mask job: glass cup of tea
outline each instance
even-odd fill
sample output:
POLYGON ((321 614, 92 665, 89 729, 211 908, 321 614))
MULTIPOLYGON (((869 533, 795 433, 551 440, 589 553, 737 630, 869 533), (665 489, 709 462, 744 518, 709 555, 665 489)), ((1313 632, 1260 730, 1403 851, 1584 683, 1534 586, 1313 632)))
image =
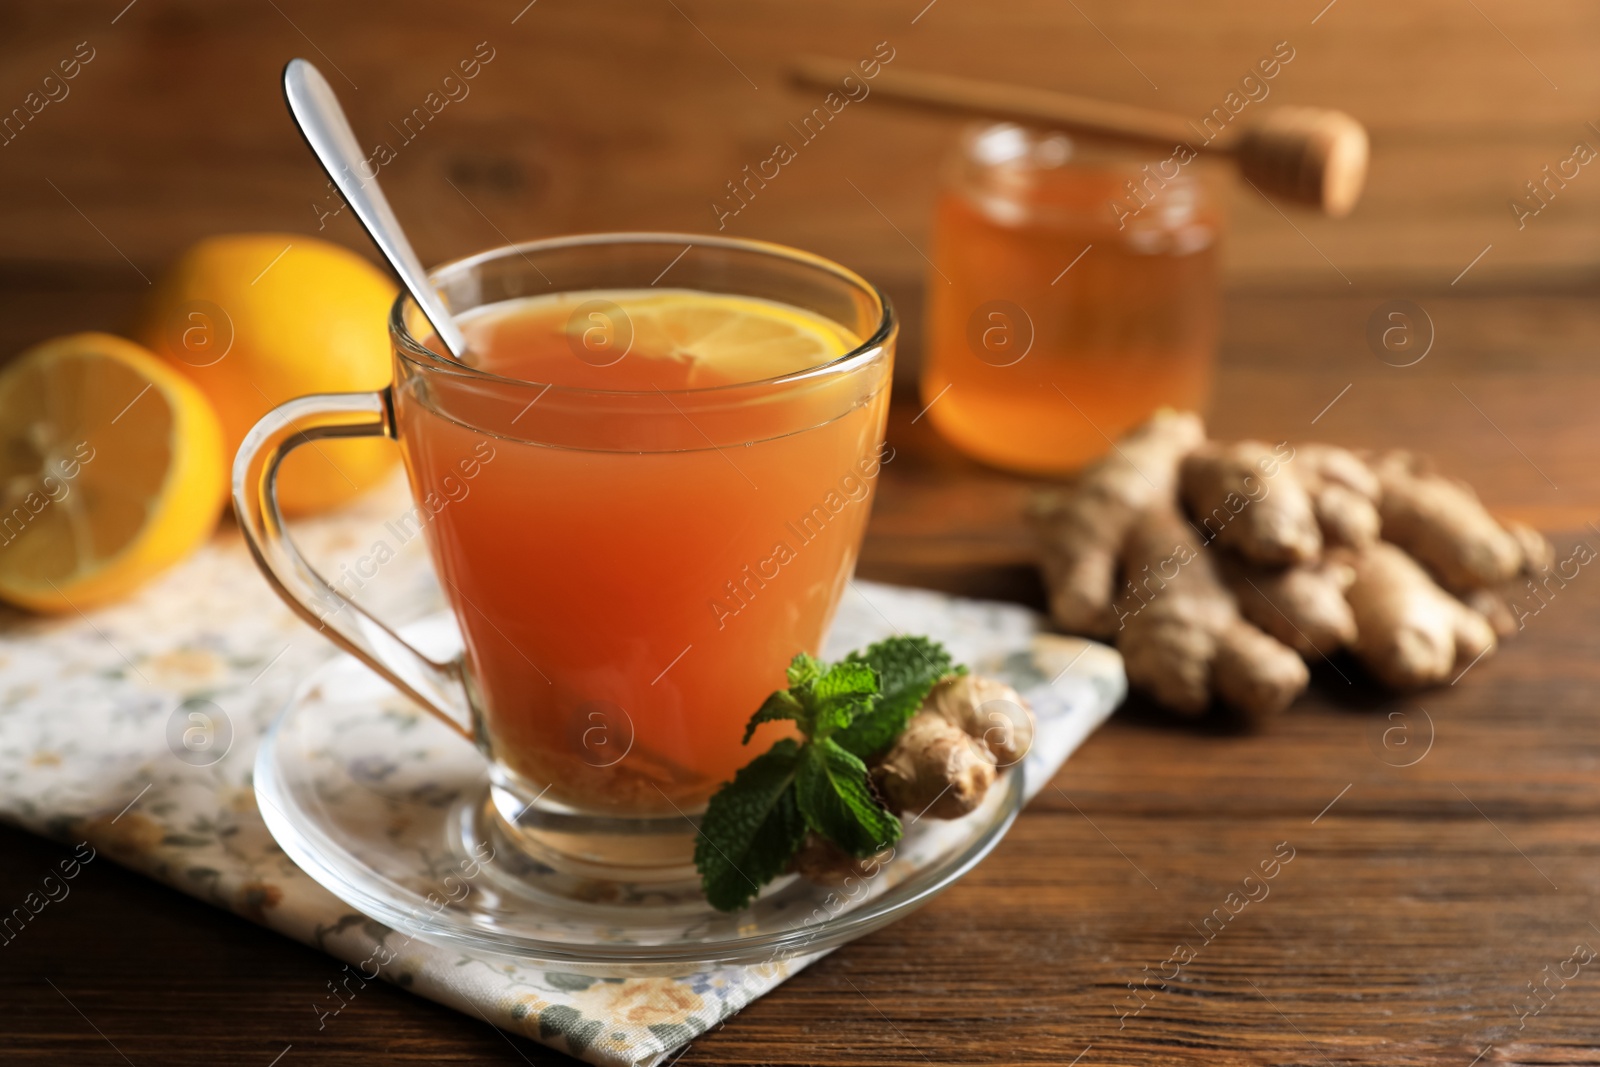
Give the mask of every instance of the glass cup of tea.
POLYGON ((449 359, 418 307, 403 293, 390 312, 394 383, 380 392, 306 396, 280 405, 252 429, 235 460, 233 494, 244 534, 269 583, 298 614, 481 750, 489 764, 486 810, 534 858, 577 876, 648 882, 691 878, 695 817, 718 786, 791 726, 766 723, 747 747, 744 726, 800 650, 816 653, 852 572, 880 468, 897 322, 879 290, 846 268, 798 250, 747 240, 672 234, 601 234, 537 241, 483 253, 439 267, 430 276, 469 341, 465 360, 449 359), (286 536, 275 494, 276 471, 290 450, 322 439, 385 435, 399 442, 415 507, 395 522, 423 533, 465 649, 446 663, 424 655, 317 574, 286 536))
POLYGON ((1191 150, 1153 160, 1008 123, 968 128, 952 160, 935 212, 921 391, 929 418, 946 438, 973 457, 996 466, 1033 474, 1067 474, 1105 453, 1112 442, 1161 407, 1203 410, 1209 398, 1219 331, 1218 252, 1223 217, 1191 150))

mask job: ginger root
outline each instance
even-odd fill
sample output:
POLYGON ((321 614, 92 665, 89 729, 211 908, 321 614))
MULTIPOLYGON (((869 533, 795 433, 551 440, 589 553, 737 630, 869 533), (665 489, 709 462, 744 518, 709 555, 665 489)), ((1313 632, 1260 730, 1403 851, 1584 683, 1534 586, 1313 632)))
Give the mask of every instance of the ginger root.
POLYGON ((1379 456, 1372 466, 1382 485, 1381 509, 1383 538, 1399 546, 1431 571, 1445 587, 1459 593, 1503 583, 1513 578, 1524 563, 1525 551, 1517 536, 1500 525, 1484 508, 1471 487, 1434 472, 1427 461, 1411 453, 1398 451, 1379 456))
POLYGON ((1405 451, 1368 458, 1335 445, 1195 442, 1193 429, 1168 412, 1140 428, 1120 448, 1160 454, 1143 479, 1118 451, 1088 471, 1078 485, 1054 492, 1033 515, 1041 535, 1041 560, 1054 621, 1068 632, 1114 638, 1130 682, 1179 714, 1198 714, 1218 702, 1259 718, 1287 705, 1308 683, 1304 659, 1348 649, 1382 683, 1401 690, 1449 681, 1521 625, 1527 615, 1522 588, 1554 583, 1550 543, 1528 526, 1496 522, 1467 485, 1440 475, 1423 459, 1405 451), (1125 593, 1107 607, 1104 592, 1108 575, 1122 580, 1125 593))
POLYGON ((1068 632, 1107 637, 1118 629, 1112 607, 1115 594, 1118 553, 1136 517, 1153 503, 1171 499, 1181 459, 1204 441, 1204 425, 1196 414, 1163 410, 1125 436, 1107 456, 1084 470, 1069 490, 1036 498, 1031 518, 1044 547, 1041 563, 1050 592, 1050 613, 1055 624, 1068 632))
POLYGON ((1240 612, 1248 620, 1307 659, 1314 655, 1328 656, 1355 641, 1357 625, 1346 595, 1356 575, 1347 562, 1329 559, 1278 570, 1253 569, 1237 560, 1224 559, 1222 569, 1226 582, 1237 599, 1240 612))
POLYGON ((1414 559, 1394 544, 1379 542, 1350 556, 1356 577, 1347 594, 1356 621, 1357 633, 1352 649, 1360 663, 1384 684, 1397 689, 1410 689, 1447 682, 1455 672, 1496 648, 1496 636, 1488 621, 1440 587, 1414 559))
POLYGON ((926 813, 938 818, 957 818, 975 810, 995 778, 995 764, 984 745, 936 712, 922 710, 912 718, 887 756, 873 770, 873 780, 887 808, 893 813, 926 813))
POLYGON ((899 737, 872 769, 872 779, 886 807, 894 813, 911 813, 945 819, 962 817, 978 807, 1000 770, 1020 760, 1032 744, 1034 725, 1031 709, 1013 687, 994 679, 968 675, 947 677, 936 684, 899 737))
POLYGON ((1246 559, 1269 565, 1295 564, 1318 558, 1324 544, 1310 494, 1288 467, 1293 451, 1285 455, 1269 444, 1249 440, 1228 444, 1208 442, 1185 457, 1180 472, 1181 497, 1205 537, 1222 547, 1230 548, 1246 559))
POLYGON ((1326 545, 1361 548, 1376 541, 1380 537, 1381 517, 1378 506, 1382 491, 1380 480, 1354 452, 1335 446, 1313 443, 1296 446, 1292 467, 1293 474, 1309 494, 1326 545))
POLYGON ((1257 440, 1226 444, 1209 442, 1186 457, 1180 475, 1181 497, 1206 538, 1255 563, 1274 567, 1317 560, 1325 545, 1360 548, 1378 539, 1381 521, 1377 503, 1381 496, 1380 481, 1355 453, 1336 446, 1317 444, 1270 446, 1257 440))
POLYGON ((983 741, 998 767, 1007 767, 1021 760, 1031 748, 1034 734, 1034 721, 1031 711, 1013 687, 996 679, 969 673, 946 677, 931 690, 922 706, 940 715, 971 737, 983 741))
POLYGON ((1544 535, 1525 523, 1514 521, 1505 523, 1506 529, 1518 543, 1522 552, 1521 574, 1527 577, 1536 577, 1554 566, 1556 561, 1554 547, 1544 535))
POLYGON ((1212 705, 1215 696, 1255 720, 1283 711, 1309 683, 1309 672, 1298 654, 1245 620, 1216 571, 1211 556, 1202 552, 1190 527, 1170 505, 1145 512, 1130 533, 1123 557, 1123 572, 1133 577, 1133 590, 1119 604, 1120 629, 1116 640, 1130 683, 1151 693, 1162 704, 1185 715, 1200 715, 1212 705))
POLYGON ((1490 589, 1486 587, 1470 591, 1461 597, 1463 604, 1486 619, 1497 638, 1507 638, 1519 630, 1519 621, 1508 598, 1499 587, 1490 589))
POLYGON ((1523 562, 1516 575, 1508 582, 1472 590, 1462 596, 1463 602, 1486 618, 1498 637, 1507 637, 1519 631, 1524 623, 1517 609, 1530 591, 1541 603, 1543 598, 1538 591, 1541 580, 1547 589, 1553 580, 1562 588, 1566 581, 1550 572, 1556 561, 1553 547, 1542 534, 1522 522, 1505 523, 1506 530, 1518 541, 1523 553, 1523 562))

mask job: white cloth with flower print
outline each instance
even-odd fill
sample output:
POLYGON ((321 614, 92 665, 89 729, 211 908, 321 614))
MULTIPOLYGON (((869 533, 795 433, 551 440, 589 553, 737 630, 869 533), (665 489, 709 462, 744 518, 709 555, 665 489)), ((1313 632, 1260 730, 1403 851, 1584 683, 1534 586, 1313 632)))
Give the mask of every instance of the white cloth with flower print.
MULTIPOLYGON (((86 615, 10 620, 0 644, 0 818, 63 842, 84 842, 132 869, 345 960, 353 982, 377 973, 409 990, 599 1065, 655 1065, 816 958, 760 968, 721 967, 685 978, 597 979, 484 958, 414 940, 359 914, 304 874, 280 851, 258 815, 250 774, 259 737, 306 674, 334 651, 275 598, 231 528, 190 559, 125 602, 86 615)), ((340 514, 296 527, 296 538, 312 561, 381 617, 405 623, 442 607, 420 535, 399 540, 409 527, 384 524, 411 506, 399 481, 340 514), (385 558, 375 576, 356 563, 385 558)), ((1009 643, 1024 652, 1038 623, 1021 609, 857 582, 842 607, 827 652, 835 656, 902 628, 958 643, 963 633, 990 648, 1009 643)), ((1125 684, 1116 654, 1094 647, 1051 682, 1067 713, 1044 720, 1027 768, 1029 789, 1038 789, 1121 699, 1125 684)))

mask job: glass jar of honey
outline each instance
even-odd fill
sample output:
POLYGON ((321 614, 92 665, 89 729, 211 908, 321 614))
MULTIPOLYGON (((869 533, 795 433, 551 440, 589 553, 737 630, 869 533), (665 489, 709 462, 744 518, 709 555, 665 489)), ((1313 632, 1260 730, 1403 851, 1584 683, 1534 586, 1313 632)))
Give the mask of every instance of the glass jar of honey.
POLYGON ((1160 407, 1202 410, 1208 399, 1214 369, 1219 317, 1217 257, 1222 218, 1192 151, 1180 145, 1169 158, 1153 160, 1007 124, 972 128, 964 134, 937 205, 928 288, 928 325, 921 376, 922 402, 928 417, 953 444, 984 463, 1028 473, 1069 474, 1108 450, 1111 442, 1160 407))

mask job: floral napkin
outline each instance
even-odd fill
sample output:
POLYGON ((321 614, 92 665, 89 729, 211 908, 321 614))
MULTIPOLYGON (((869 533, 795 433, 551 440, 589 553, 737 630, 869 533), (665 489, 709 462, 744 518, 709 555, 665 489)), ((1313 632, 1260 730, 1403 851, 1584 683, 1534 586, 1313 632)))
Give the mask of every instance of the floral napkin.
MULTIPOLYGON (((427 944, 364 917, 304 874, 278 848, 258 814, 251 776, 258 739, 308 672, 334 654, 332 647, 283 607, 260 576, 231 527, 195 556, 126 602, 98 611, 50 620, 14 618, 0 641, 0 819, 99 854, 345 960, 341 985, 349 991, 377 975, 419 994, 597 1064, 653 1065, 805 966, 816 956, 760 968, 719 967, 685 978, 598 979, 427 944)), ((342 585, 379 616, 399 624, 439 611, 442 605, 420 536, 399 538, 409 528, 384 523, 410 508, 400 481, 339 514, 295 527, 301 548, 325 574, 350 576, 342 585), (387 559, 376 576, 356 575, 354 561, 379 555, 387 559), (374 553, 377 539, 393 553, 374 553)), ((898 630, 929 634, 949 644, 959 659, 1011 651, 1026 659, 1038 621, 1023 609, 855 581, 841 606, 826 652, 835 656, 898 630)), ((1039 735, 1026 767, 1029 790, 1037 790, 1120 700, 1126 686, 1116 653, 1088 643, 1033 653, 1038 685, 1030 696, 1040 714, 1039 735)), ((318 1011, 325 1026, 345 1001, 333 982, 318 1011)))

